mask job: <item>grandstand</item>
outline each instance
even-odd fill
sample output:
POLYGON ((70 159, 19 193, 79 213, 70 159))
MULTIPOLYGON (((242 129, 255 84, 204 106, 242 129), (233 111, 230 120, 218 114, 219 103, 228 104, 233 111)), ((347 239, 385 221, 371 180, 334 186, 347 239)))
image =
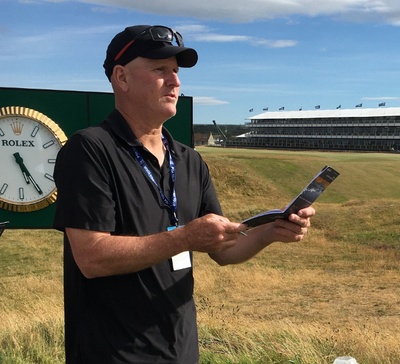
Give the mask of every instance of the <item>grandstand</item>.
POLYGON ((317 110, 299 111, 287 111, 267 112, 251 117, 245 125, 247 132, 227 144, 231 147, 264 148, 313 149, 375 151, 396 152, 400 150, 400 108, 358 108, 354 109, 317 110))

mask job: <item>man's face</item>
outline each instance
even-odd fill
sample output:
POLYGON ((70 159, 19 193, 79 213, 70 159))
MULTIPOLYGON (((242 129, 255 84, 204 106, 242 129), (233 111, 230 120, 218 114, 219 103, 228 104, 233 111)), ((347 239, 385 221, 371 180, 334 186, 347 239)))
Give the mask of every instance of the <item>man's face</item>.
POLYGON ((176 104, 178 100, 180 83, 178 76, 178 72, 179 68, 175 57, 165 59, 157 60, 138 57, 126 65, 129 89, 129 98, 135 109, 140 115, 155 121, 161 118, 163 122, 176 114, 176 104))

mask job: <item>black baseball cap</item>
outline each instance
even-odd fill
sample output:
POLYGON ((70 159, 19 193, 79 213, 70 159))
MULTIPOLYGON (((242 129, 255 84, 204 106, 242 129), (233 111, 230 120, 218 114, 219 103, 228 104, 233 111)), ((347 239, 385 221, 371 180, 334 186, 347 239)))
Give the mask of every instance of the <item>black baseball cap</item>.
POLYGON ((171 28, 160 26, 138 25, 125 28, 125 30, 117 34, 112 40, 108 47, 106 54, 106 58, 103 65, 106 75, 110 81, 114 65, 125 65, 137 57, 142 57, 152 59, 164 59, 176 56, 179 67, 189 68, 194 66, 197 62, 198 58, 197 52, 191 48, 184 47, 182 36, 177 32, 171 28), (173 45, 174 39, 177 45, 173 45))

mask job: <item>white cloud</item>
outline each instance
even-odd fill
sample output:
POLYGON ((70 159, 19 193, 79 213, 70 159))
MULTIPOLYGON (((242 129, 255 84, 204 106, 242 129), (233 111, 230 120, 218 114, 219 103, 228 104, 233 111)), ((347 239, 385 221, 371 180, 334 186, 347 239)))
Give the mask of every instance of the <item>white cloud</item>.
POLYGON ((111 32, 114 33, 121 28, 114 26, 98 26, 94 27, 62 27, 53 29, 36 34, 31 34, 11 37, 6 34, 2 36, 0 27, 0 36, 1 45, 0 60, 23 59, 33 59, 48 58, 52 56, 56 56, 61 54, 65 54, 65 49, 69 49, 71 54, 76 48, 77 44, 76 39, 87 39, 90 37, 94 37, 101 33, 107 34, 111 32))
POLYGON ((297 46, 298 42, 294 40, 272 40, 256 39, 252 39, 251 38, 250 43, 254 45, 258 45, 263 46, 267 48, 283 48, 297 46))
POLYGON ((229 102, 216 99, 212 97, 194 97, 193 100, 194 105, 207 106, 213 106, 218 105, 229 104, 229 102))
POLYGON ((366 100, 400 100, 400 97, 364 97, 361 99, 366 100))
POLYGON ((187 39, 192 41, 205 42, 217 42, 221 43, 240 42, 246 42, 254 46, 262 46, 266 48, 279 48, 292 47, 297 45, 297 41, 291 40, 269 40, 251 36, 237 35, 233 35, 219 34, 215 32, 206 25, 194 24, 186 24, 182 25, 178 25, 175 29, 185 35, 185 40, 187 39))
POLYGON ((172 3, 164 0, 153 0, 149 1, 137 0, 80 0, 81 2, 113 7, 117 7, 136 10, 144 13, 174 16, 183 16, 206 20, 218 20, 244 23, 259 20, 298 15, 312 16, 322 15, 333 16, 356 22, 363 21, 373 21, 384 22, 400 26, 400 2, 396 0, 283 0, 194 0, 176 0, 172 3))
POLYGON ((113 14, 118 12, 118 10, 114 8, 106 7, 93 7, 92 10, 93 12, 100 13, 113 14))

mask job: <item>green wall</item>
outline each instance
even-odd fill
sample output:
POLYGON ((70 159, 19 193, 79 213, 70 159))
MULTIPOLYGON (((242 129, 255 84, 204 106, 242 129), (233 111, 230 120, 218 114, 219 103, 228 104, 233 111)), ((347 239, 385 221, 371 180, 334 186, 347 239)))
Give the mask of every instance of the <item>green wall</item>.
MULTIPOLYGON (((60 126, 68 138, 77 130, 98 124, 114 109, 114 98, 113 93, 86 92, 8 88, 0 88, 0 108, 8 106, 20 106, 33 109, 47 116, 60 126)), ((163 125, 171 132, 175 139, 193 148, 193 101, 191 97, 180 97, 177 106, 177 114, 163 125)), ((55 203, 48 207, 34 212, 12 212, 0 208, 0 222, 9 221, 8 228, 51 228, 55 207, 55 203)), ((2 173, 8 173, 0 170, 0 182, 2 173)))

